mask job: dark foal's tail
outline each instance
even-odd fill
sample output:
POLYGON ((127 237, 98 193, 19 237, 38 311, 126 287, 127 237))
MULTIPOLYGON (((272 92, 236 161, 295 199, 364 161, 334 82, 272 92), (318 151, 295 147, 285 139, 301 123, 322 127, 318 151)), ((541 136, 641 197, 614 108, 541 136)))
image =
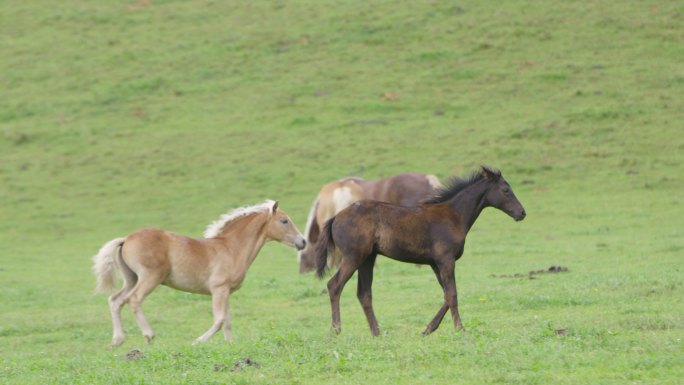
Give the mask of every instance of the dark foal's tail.
POLYGON ((314 261, 316 265, 316 274, 319 279, 323 278, 328 269, 327 261, 328 259, 328 255, 334 251, 335 246, 332 234, 332 225, 336 217, 334 217, 325 222, 312 252, 314 261))

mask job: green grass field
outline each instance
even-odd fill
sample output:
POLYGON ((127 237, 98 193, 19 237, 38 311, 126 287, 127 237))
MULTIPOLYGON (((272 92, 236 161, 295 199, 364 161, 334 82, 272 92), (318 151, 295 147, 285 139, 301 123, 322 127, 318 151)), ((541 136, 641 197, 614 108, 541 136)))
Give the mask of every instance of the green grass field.
POLYGON ((605 1, 376 1, 127 1, 91 2, 5 1, 0 12, 0 383, 12 384, 360 384, 676 384, 684 375, 683 199, 684 181, 684 6, 681 2, 605 1), (472 173, 480 163, 500 168, 529 214, 520 224, 494 209, 485 210, 471 232, 456 274, 465 333, 455 332, 448 317, 431 337, 420 334, 443 300, 432 271, 380 258, 375 273, 374 302, 382 336, 372 339, 356 297, 353 277, 342 296, 342 335, 332 335, 325 282, 298 273, 295 250, 269 243, 254 263, 241 290, 231 297, 235 341, 227 344, 219 334, 203 346, 190 346, 211 324, 210 298, 159 288, 145 302, 145 312, 158 337, 146 346, 129 309, 123 309, 127 343, 110 351, 111 325, 106 296, 95 294, 90 259, 106 241, 149 225, 199 237, 206 225, 231 208, 277 198, 303 232, 308 209, 321 185, 348 174, 373 179, 405 171, 429 172, 443 178, 472 173), (558 264, 570 271, 528 279, 526 273, 558 264), (131 349, 141 349, 140 359, 126 358, 131 349), (260 366, 235 365, 248 357, 260 366))

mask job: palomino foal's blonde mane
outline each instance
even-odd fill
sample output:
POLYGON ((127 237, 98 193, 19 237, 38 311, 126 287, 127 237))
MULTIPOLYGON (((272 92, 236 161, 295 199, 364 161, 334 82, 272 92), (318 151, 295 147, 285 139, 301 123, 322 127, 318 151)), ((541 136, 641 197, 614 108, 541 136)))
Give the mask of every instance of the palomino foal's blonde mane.
POLYGON ((273 213, 273 208, 276 202, 272 200, 266 200, 264 203, 256 205, 243 207, 234 209, 225 214, 221 215, 219 219, 209 224, 204 233, 204 238, 212 238, 219 235, 226 225, 238 219, 254 214, 267 211, 272 215, 273 213))

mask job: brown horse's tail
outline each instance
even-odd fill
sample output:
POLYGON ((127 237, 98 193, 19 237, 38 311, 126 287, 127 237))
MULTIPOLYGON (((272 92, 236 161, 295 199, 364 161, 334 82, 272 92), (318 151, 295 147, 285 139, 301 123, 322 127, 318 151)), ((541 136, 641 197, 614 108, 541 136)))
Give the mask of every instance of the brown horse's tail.
POLYGON ((307 220, 304 236, 306 240, 306 244, 305 248, 299 251, 298 254, 297 259, 300 266, 300 273, 304 273, 312 270, 315 268, 315 264, 311 257, 311 250, 316 243, 320 232, 320 228, 317 219, 317 214, 320 203, 320 194, 313 203, 310 210, 307 220))
POLYGON ((328 255, 334 251, 335 247, 334 241, 332 235, 332 225, 336 217, 333 217, 325 223, 319 235, 318 240, 315 245, 313 252, 313 256, 316 266, 316 274, 319 279, 323 277, 328 269, 328 255))
POLYGON ((99 251, 93 258, 93 271, 97 279, 97 283, 96 292, 104 293, 112 291, 115 287, 116 269, 115 258, 115 254, 120 248, 123 245, 125 238, 116 238, 103 245, 99 251))

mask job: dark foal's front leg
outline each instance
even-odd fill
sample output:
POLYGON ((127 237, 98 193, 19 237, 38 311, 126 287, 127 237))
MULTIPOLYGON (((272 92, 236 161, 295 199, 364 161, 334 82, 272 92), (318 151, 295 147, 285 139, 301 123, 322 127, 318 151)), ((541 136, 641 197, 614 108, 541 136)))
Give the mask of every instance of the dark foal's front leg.
POLYGON ((357 297, 360 302, 363 309, 373 336, 379 336, 379 331, 378 324, 372 305, 372 287, 374 263, 377 255, 373 254, 367 258, 358 270, 357 297))
POLYGON ((451 311, 452 318, 454 325, 457 330, 464 330, 460 317, 458 309, 457 292, 455 280, 454 270, 454 266, 450 265, 447 269, 441 270, 441 277, 444 283, 445 301, 451 311))
POLYGON ((425 329, 422 334, 424 335, 428 335, 435 331, 440 325, 445 315, 449 308, 447 303, 445 301, 432 320, 425 329))
MULTIPOLYGON (((440 325, 448 309, 448 305, 446 301, 445 301, 438 311, 437 313, 427 326, 425 330, 423 331, 423 335, 428 335, 435 331, 440 325)), ((440 275, 439 270, 436 265, 430 265, 441 287, 444 291, 444 285, 440 275)))
POLYGON ((444 295, 445 301, 433 319, 428 325, 426 329, 423 333, 427 335, 437 329, 446 313, 447 309, 451 309, 452 319, 457 330, 464 330, 458 310, 457 292, 454 274, 454 264, 449 264, 446 266, 435 266, 433 269, 444 291, 444 295))

